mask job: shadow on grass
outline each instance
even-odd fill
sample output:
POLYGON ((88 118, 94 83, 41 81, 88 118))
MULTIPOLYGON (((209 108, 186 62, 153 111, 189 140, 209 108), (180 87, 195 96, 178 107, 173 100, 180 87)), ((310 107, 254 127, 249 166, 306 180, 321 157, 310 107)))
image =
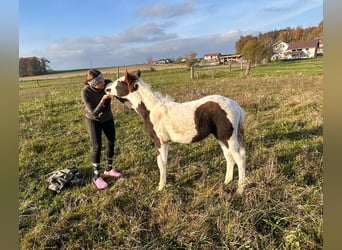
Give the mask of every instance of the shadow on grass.
MULTIPOLYGON (((323 126, 318 126, 318 127, 307 129, 303 128, 295 130, 289 131, 288 132, 281 129, 280 128, 278 134, 275 129, 270 133, 263 137, 257 139, 249 146, 250 150, 258 150, 262 144, 266 150, 265 152, 271 151, 273 155, 276 168, 276 171, 280 174, 284 176, 289 180, 295 181, 296 183, 304 185, 316 185, 321 180, 323 156, 323 144, 321 141, 317 141, 316 138, 322 136, 323 132, 323 126)), ((266 161, 271 155, 267 154, 265 159, 259 161, 266 161)))
POLYGON ((271 133, 267 135, 262 138, 264 142, 266 147, 271 147, 278 143, 282 140, 297 141, 299 141, 305 139, 311 139, 316 136, 322 136, 323 134, 323 126, 319 126, 314 128, 308 129, 301 129, 293 131, 287 132, 271 133))

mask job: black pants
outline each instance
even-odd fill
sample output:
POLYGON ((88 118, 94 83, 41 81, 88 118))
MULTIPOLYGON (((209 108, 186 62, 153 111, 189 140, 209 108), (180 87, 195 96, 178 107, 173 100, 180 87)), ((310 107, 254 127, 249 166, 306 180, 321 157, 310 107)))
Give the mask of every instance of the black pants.
POLYGON ((104 122, 99 122, 86 118, 89 132, 92 145, 92 155, 91 157, 92 163, 100 163, 101 158, 102 138, 102 130, 104 134, 106 139, 106 158, 108 159, 112 159, 114 155, 115 135, 115 131, 114 120, 112 119, 108 121, 104 122))

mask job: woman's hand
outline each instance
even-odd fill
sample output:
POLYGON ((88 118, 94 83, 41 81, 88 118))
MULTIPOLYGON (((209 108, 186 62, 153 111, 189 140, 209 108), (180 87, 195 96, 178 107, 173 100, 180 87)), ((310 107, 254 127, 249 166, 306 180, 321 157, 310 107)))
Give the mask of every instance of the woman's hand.
POLYGON ((107 94, 103 96, 101 100, 101 102, 103 102, 109 99, 112 99, 112 96, 107 94))

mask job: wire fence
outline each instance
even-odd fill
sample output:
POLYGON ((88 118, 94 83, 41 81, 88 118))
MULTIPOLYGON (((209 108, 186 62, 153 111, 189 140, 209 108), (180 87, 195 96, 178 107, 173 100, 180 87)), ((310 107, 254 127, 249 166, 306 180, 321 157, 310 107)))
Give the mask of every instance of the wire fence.
MULTIPOLYGON (((76 74, 72 76, 62 76, 58 77, 42 78, 41 77, 36 79, 32 78, 26 79, 20 79, 19 82, 19 89, 33 88, 46 87, 58 84, 59 85, 68 85, 79 84, 83 84, 83 83, 85 79, 85 73, 81 74, 76 74)), ((117 74, 115 73, 106 73, 106 78, 111 79, 115 79, 117 78, 117 74)))
MULTIPOLYGON (((19 89, 46 87, 58 84, 59 85, 79 84, 83 84, 85 77, 85 72, 79 72, 81 73, 65 74, 55 75, 51 75, 31 77, 19 78, 19 89)), ((210 66, 196 66, 190 69, 190 79, 211 78, 215 78, 223 74, 229 74, 233 75, 239 73, 245 69, 245 65, 235 63, 237 64, 222 65, 210 66)), ((106 78, 111 79, 117 79, 125 73, 122 72, 117 69, 109 71, 105 72, 106 78)), ((144 69, 151 71, 152 68, 148 69, 144 69)), ((186 69, 184 66, 182 69, 186 69)))

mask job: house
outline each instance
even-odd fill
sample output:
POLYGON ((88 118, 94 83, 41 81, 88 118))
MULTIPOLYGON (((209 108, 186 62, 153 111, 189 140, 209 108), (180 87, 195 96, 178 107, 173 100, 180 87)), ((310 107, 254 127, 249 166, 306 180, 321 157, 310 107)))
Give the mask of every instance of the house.
POLYGON ((324 50, 323 41, 321 38, 317 38, 319 39, 319 45, 317 50, 317 54, 315 55, 319 56, 322 56, 324 54, 324 50))
POLYGON ((301 41, 286 43, 282 41, 279 41, 272 46, 274 55, 271 58, 271 60, 288 59, 296 59, 313 58, 317 56, 317 52, 319 47, 319 41, 317 40, 312 40, 310 41, 301 41))
POLYGON ((154 60, 153 59, 152 64, 168 64, 174 62, 174 59, 166 58, 168 59, 164 59, 154 60))
POLYGON ((220 63, 223 64, 236 63, 240 62, 241 58, 241 55, 239 54, 235 54, 231 55, 221 55, 220 58, 220 63))
POLYGON ((204 60, 204 62, 209 63, 219 63, 220 61, 220 59, 221 53, 207 53, 209 54, 205 54, 203 58, 204 60))
POLYGON ((317 50, 319 45, 318 40, 313 40, 311 41, 305 41, 293 42, 289 43, 287 50, 288 59, 293 59, 308 58, 312 58, 316 57, 317 50))
POLYGON ((285 52, 286 52, 288 47, 288 43, 286 43, 282 41, 279 41, 272 45, 273 53, 273 55, 271 59, 272 60, 286 59, 286 57, 285 52))

